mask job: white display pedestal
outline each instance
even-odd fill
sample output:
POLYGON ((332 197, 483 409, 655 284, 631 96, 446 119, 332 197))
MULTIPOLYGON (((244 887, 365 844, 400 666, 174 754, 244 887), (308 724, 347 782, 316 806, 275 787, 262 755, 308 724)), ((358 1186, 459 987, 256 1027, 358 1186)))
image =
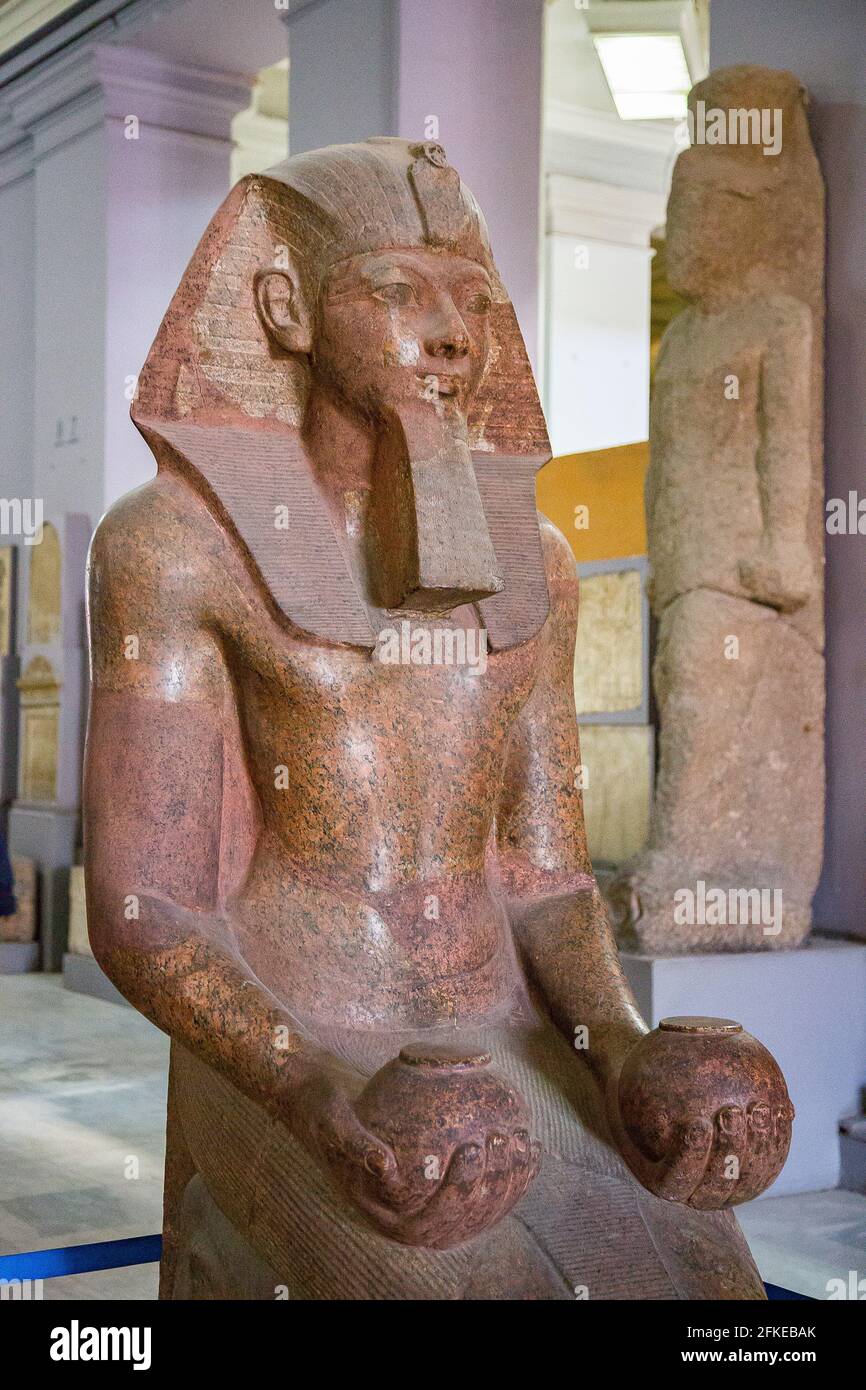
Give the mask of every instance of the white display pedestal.
POLYGON ((66 951, 63 956, 63 982, 64 988, 109 1002, 129 1007, 128 1002, 104 973, 93 957, 66 951))
POLYGON ((735 1018, 774 1054, 784 1074, 797 1112, 788 1162, 769 1193, 774 1196, 837 1187, 840 1175, 839 1120, 858 1111, 861 1089, 866 1081, 866 945, 818 935, 801 949, 790 951, 692 955, 661 957, 622 953, 622 963, 644 1017, 654 1026, 665 1016, 695 1014, 735 1018))

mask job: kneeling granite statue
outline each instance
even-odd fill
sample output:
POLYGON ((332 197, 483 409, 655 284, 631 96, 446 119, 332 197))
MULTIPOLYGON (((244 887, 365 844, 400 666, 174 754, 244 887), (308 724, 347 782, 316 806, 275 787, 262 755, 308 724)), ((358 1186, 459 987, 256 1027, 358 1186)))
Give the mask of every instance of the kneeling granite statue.
POLYGON ((649 1033, 627 988, 585 847, 572 678, 578 584, 568 544, 534 509, 534 475, 550 448, 515 314, 495 269, 481 212, 438 145, 378 139, 300 155, 237 185, 210 224, 171 303, 141 376, 132 417, 158 460, 158 477, 111 508, 94 537, 88 580, 93 683, 85 770, 88 917, 95 956, 128 999, 172 1037, 161 1293, 165 1298, 439 1299, 762 1298, 764 1289, 729 1207, 761 1193, 785 1162, 793 1113, 782 1076, 766 1049, 730 1020, 673 1018, 649 1033))

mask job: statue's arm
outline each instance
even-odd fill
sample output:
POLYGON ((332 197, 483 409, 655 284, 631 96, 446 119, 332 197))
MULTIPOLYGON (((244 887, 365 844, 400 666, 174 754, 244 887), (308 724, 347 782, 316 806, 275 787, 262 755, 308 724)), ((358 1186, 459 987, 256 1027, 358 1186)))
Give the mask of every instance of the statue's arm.
POLYGON ((727 1065, 723 1037, 683 1036, 695 1060, 681 1075, 699 1071, 704 1080, 698 1097, 674 1084, 677 1079, 660 1059, 624 977, 605 905, 592 874, 586 847, 581 795, 574 778, 581 759, 573 698, 572 666, 577 627, 578 586, 574 563, 565 540, 545 523, 543 527, 551 611, 544 633, 537 682, 513 732, 497 819, 499 864, 518 947, 528 973, 556 1026, 577 1044, 603 1089, 612 1135, 626 1161, 643 1185, 660 1197, 707 1209, 752 1199, 776 1178, 788 1151, 793 1113, 780 1073, 769 1055, 755 1044, 759 1064, 727 1065))
POLYGON ((623 974, 607 910, 594 878, 587 850, 582 800, 578 776, 581 760, 573 691, 573 665, 578 616, 578 580, 574 560, 566 541, 548 522, 541 522, 551 609, 542 637, 537 681, 512 733, 497 816, 498 856, 519 951, 557 1026, 572 1040, 578 1027, 588 1029, 586 1057, 603 1081, 618 1068, 627 1052, 647 1031, 623 974))
POLYGON ((807 601, 814 588, 814 567, 807 544, 811 490, 812 344, 812 319, 809 307, 795 299, 780 297, 768 303, 769 334, 760 365, 759 406, 759 438, 756 463, 762 518, 762 540, 758 554, 742 558, 739 568, 741 581, 755 599, 790 612, 807 601))
POLYGON ((95 957, 123 994, 154 1023, 227 1076, 250 1097, 294 1126, 299 1098, 336 1068, 327 1054, 300 1035, 290 1015, 247 967, 234 945, 221 903, 220 863, 243 827, 222 824, 232 693, 219 645, 207 624, 201 593, 215 577, 207 543, 183 515, 183 502, 154 486, 109 512, 94 537, 87 574, 92 686, 85 759, 84 802, 88 928, 95 957))

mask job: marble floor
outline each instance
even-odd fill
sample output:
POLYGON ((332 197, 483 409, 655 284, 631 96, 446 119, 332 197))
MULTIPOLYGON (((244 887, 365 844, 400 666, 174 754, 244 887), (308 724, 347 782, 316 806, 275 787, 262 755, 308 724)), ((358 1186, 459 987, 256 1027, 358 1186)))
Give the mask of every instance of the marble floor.
POLYGON ((838 1298, 841 1280, 846 1290, 863 1280, 860 1297, 866 1298, 866 1195, 837 1189, 775 1198, 769 1197, 744 1205, 737 1214, 764 1281, 816 1299, 827 1299, 832 1293, 838 1298))
MULTIPOLYGON (((168 1044, 164 1037, 133 1010, 65 991, 59 976, 0 976, 0 1255, 151 1234, 161 1228, 161 1193, 168 1044)), ((740 1208, 738 1213, 764 1280, 816 1298, 828 1297, 828 1280, 863 1280, 866 1295, 866 1196, 839 1190, 765 1199, 740 1208)), ((153 1264, 47 1280, 43 1289, 45 1299, 140 1300, 156 1297, 157 1267, 153 1264)))
MULTIPOLYGON (((149 1234, 160 1231, 168 1041, 134 1010, 65 991, 59 975, 0 976, 0 1255, 149 1234)), ((156 1297, 157 1266, 151 1265, 46 1280, 45 1299, 139 1299, 156 1297)))

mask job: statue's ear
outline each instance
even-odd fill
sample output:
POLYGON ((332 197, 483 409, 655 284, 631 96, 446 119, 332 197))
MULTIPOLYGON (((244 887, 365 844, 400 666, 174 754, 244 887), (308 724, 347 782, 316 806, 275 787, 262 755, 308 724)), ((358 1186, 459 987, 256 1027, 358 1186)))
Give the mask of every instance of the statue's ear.
POLYGON ((257 270, 254 280, 254 290, 258 314, 270 338, 285 351, 298 354, 309 354, 312 348, 312 334, 310 316, 297 281, 289 269, 273 267, 268 267, 257 270))

